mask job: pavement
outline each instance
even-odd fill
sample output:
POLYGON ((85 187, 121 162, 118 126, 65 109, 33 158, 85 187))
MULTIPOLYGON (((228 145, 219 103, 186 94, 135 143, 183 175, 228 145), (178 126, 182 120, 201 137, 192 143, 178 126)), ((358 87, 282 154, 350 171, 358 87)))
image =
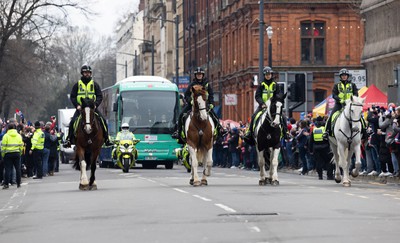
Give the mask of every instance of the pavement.
MULTIPOLYGON (((400 177, 387 176, 387 177, 372 176, 364 175, 360 175, 357 177, 352 177, 351 176, 352 180, 359 181, 370 182, 374 182, 384 184, 389 183, 400 184, 400 177)), ((300 176, 300 172, 296 169, 283 168, 278 170, 280 172, 288 173, 297 174, 300 176)), ((318 177, 318 173, 314 170, 303 176, 317 177, 316 178, 318 177)), ((325 180, 326 178, 326 171, 323 172, 324 178, 325 180)))

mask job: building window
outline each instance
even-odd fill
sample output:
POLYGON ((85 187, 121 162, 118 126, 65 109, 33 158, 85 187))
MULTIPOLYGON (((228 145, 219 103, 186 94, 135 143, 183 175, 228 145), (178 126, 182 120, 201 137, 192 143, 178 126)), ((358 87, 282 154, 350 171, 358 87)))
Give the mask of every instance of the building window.
POLYGON ((314 91, 315 105, 316 105, 320 103, 325 100, 327 93, 327 91, 322 89, 317 89, 314 91))
POLYGON ((325 23, 316 21, 312 22, 313 21, 302 21, 301 24, 301 64, 325 64, 325 23))

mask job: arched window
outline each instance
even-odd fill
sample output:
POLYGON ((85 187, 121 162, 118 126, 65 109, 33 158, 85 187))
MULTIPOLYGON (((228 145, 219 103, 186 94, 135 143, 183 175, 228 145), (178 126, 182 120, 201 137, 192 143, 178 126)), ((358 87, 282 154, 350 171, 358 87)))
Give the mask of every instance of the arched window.
POLYGON ((302 21, 301 24, 301 64, 325 64, 325 22, 317 21, 302 21))

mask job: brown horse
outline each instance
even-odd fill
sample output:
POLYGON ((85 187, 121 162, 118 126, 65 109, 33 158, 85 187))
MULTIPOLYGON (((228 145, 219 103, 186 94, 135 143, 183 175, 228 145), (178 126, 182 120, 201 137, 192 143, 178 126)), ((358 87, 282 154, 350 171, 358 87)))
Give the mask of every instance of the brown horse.
POLYGON ((185 123, 185 131, 190 158, 192 164, 190 184, 194 186, 208 185, 206 177, 210 176, 212 164, 212 157, 214 136, 213 133, 215 126, 211 118, 208 114, 206 108, 207 108, 208 92, 200 85, 194 85, 191 90, 192 94, 192 100, 193 102, 192 111, 185 123), (199 162, 204 164, 203 177, 200 183, 197 173, 199 162))
POLYGON ((100 153, 101 148, 104 142, 104 138, 102 126, 101 121, 95 113, 95 105, 94 100, 90 99, 82 99, 82 104, 81 117, 78 125, 76 137, 76 158, 74 168, 81 171, 79 189, 82 190, 96 190, 97 186, 95 180, 95 175, 96 165, 97 159, 100 153), (91 172, 90 181, 88 181, 86 171, 90 166, 91 172))

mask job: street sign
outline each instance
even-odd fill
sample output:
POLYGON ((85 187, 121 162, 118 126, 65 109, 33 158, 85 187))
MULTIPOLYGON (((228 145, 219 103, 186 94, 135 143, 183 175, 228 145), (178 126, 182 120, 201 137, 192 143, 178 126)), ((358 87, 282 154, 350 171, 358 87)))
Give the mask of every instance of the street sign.
MULTIPOLYGON (((179 88, 178 86, 179 92, 184 93, 186 90, 190 82, 190 77, 188 76, 179 76, 179 88)), ((173 81, 176 85, 176 78, 174 75, 173 80, 173 81)))
POLYGON ((230 105, 237 105, 237 95, 235 94, 225 94, 225 105, 229 106, 230 105))
POLYGON ((363 70, 349 70, 349 72, 352 78, 352 82, 356 84, 357 88, 360 89, 365 86, 366 86, 367 82, 366 84, 367 77, 366 79, 366 71, 365 69, 363 70))

